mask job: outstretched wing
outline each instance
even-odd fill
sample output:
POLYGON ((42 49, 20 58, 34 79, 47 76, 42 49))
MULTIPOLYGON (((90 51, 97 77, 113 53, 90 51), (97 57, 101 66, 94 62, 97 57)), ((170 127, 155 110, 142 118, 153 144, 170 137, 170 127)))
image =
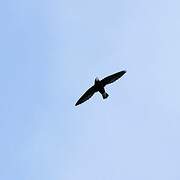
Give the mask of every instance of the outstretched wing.
POLYGON ((95 86, 93 86, 87 90, 80 98, 75 105, 76 106, 86 101, 93 96, 93 95, 96 91, 96 90, 95 86))
POLYGON ((103 79, 101 81, 104 87, 105 86, 108 84, 112 83, 123 76, 126 72, 127 71, 121 71, 119 72, 114 74, 106 77, 103 79))

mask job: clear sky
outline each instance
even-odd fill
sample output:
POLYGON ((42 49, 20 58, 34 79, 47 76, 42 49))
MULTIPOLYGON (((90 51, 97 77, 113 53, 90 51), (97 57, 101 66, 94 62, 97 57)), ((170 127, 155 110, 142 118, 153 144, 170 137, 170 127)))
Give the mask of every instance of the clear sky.
POLYGON ((0 179, 5 180, 130 180, 180 180, 180 175, 180 0, 86 0, 42 0, 7 0, 0 3, 0 85, 0 179), (78 107, 74 106, 80 95, 93 84, 96 76, 100 78, 125 69, 128 73, 120 80, 108 87, 107 91, 110 96, 107 100, 103 100, 99 93, 90 100, 78 107))

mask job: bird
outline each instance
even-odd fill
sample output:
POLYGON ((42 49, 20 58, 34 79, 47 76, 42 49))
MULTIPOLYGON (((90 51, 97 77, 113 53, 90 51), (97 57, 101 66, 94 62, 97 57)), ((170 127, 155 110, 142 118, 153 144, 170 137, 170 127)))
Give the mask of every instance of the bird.
POLYGON ((87 90, 80 98, 76 103, 75 106, 77 106, 83 103, 92 97, 96 92, 100 92, 102 96, 103 99, 109 98, 107 97, 109 96, 105 90, 105 86, 114 82, 123 76, 126 72, 125 70, 122 71, 118 72, 106 77, 105 78, 101 80, 97 77, 95 78, 94 85, 87 90))

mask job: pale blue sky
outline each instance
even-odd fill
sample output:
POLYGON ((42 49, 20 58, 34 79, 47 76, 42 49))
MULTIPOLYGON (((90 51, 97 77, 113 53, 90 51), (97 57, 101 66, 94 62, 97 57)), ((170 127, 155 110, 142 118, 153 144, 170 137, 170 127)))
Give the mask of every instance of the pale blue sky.
POLYGON ((5 180, 117 180, 180 180, 180 175, 180 79, 180 1, 176 0, 110 0, 91 0, 86 1, 80 0, 68 0, 64 1, 52 0, 39 1, 33 0, 8 0, 0 2, 0 18, 1 22, 0 35, 0 80, 1 84, 0 93, 0 179, 5 180), (93 84, 96 76, 100 78, 123 69, 127 69, 127 74, 119 81, 106 88, 110 98, 104 101, 98 93, 87 102, 77 107, 73 106, 79 97, 87 88, 93 84))

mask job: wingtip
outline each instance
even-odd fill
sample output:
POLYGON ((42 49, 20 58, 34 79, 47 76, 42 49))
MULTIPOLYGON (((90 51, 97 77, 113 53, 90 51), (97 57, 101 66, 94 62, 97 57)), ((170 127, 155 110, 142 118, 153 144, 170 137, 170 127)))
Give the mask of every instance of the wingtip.
POLYGON ((77 102, 75 105, 76 106, 78 106, 80 103, 77 102))

